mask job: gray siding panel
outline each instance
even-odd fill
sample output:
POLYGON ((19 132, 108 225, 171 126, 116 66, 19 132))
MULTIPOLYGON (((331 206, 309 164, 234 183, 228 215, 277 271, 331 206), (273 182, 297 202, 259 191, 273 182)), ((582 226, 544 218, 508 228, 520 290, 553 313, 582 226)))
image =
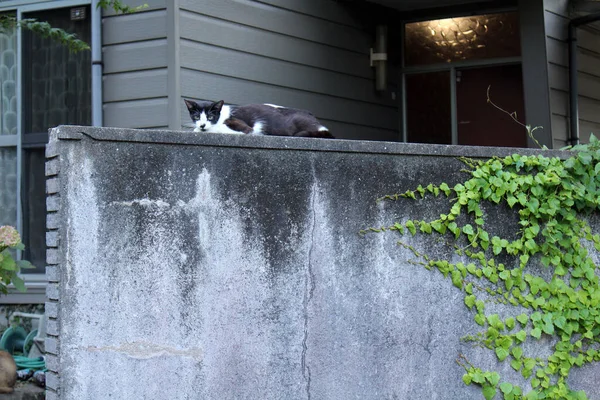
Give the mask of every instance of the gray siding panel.
MULTIPOLYGON (((123 3, 131 7, 135 7, 143 5, 147 6, 140 12, 145 12, 160 9, 166 9, 166 2, 171 0, 128 0, 123 3)), ((116 15, 113 9, 109 8, 103 11, 103 16, 111 16, 116 15)))
POLYGON ((211 0, 204 0, 200 2, 196 0, 180 0, 180 9, 248 26, 261 29, 266 31, 275 32, 302 39, 358 52, 368 51, 371 43, 360 30, 321 19, 293 12, 261 3, 247 0, 235 1, 211 0))
MULTIPOLYGON (((548 62, 566 67, 568 67, 568 50, 566 41, 559 41, 550 37, 547 41, 548 62)), ((582 50, 580 47, 578 54, 578 71, 593 75, 600 76, 600 54, 594 54, 588 51, 582 50)), ((600 34, 595 39, 600 41, 600 34)))
MULTIPOLYGON (((374 39, 374 28, 364 19, 356 17, 357 8, 350 3, 341 3, 330 0, 238 0, 234 1, 208 0, 201 1, 180 0, 180 27, 181 97, 208 100, 224 99, 228 104, 269 103, 311 110, 339 137, 379 140, 397 140, 399 127, 398 102, 393 95, 396 65, 389 61, 390 91, 376 94, 374 88, 374 73, 369 64, 369 49, 374 39)), ((181 99, 181 123, 189 123, 189 115, 181 99)))
POLYGON ((567 145, 568 135, 568 121, 563 115, 552 114, 552 120, 553 138, 554 148, 559 149, 567 145))
POLYGON ((164 97, 167 90, 167 68, 152 70, 108 75, 104 77, 104 99, 105 103, 119 101, 126 101, 132 99, 142 99, 164 97))
POLYGON ((140 100, 104 104, 104 126, 113 127, 149 128, 154 127, 166 126, 165 121, 167 121, 167 111, 168 99, 165 97, 160 99, 140 100))
POLYGON ((258 2, 274 6, 326 20, 358 28, 362 27, 361 16, 347 7, 343 7, 339 2, 316 0, 290 1, 288 0, 255 0, 258 2))
POLYGON ((181 68, 196 69, 205 72, 301 90, 370 103, 382 103, 392 107, 396 106, 392 100, 375 94, 371 80, 306 66, 286 61, 277 60, 199 43, 183 40, 181 48, 181 68))
MULTIPOLYGON (((104 125, 114 127, 147 128, 162 127, 167 125, 167 47, 166 0, 150 0, 146 2, 150 7, 141 12, 124 15, 114 15, 106 14, 103 19, 103 103, 104 125)), ((138 5, 134 0, 126 3, 132 6, 138 5)))
POLYGON ((103 18, 103 45, 107 45, 163 38, 167 37, 166 30, 166 10, 157 10, 153 11, 136 13, 103 18))
MULTIPOLYGON (((569 133, 568 121, 569 117, 568 93, 569 89, 568 76, 568 24, 571 18, 569 14, 569 5, 567 0, 545 0, 545 20, 547 52, 549 67, 549 84, 551 92, 552 130, 555 144, 560 143, 566 144, 569 133)), ((588 140, 590 132, 599 132, 600 124, 600 32, 590 27, 583 27, 578 29, 578 59, 580 139, 583 143, 588 140)))
POLYGON ((138 42, 119 44, 104 47, 103 53, 104 65, 104 73, 107 74, 159 68, 165 68, 167 65, 167 42, 165 38, 138 42))
MULTIPOLYGON (((600 93, 600 77, 581 72, 578 73, 579 90, 579 94, 584 97, 593 98, 600 93)), ((549 79, 552 85, 553 89, 565 91, 569 92, 568 71, 568 67, 553 64, 549 64, 549 79)))
POLYGON ((369 78, 373 75, 368 63, 368 49, 364 54, 360 54, 314 42, 310 42, 296 38, 242 25, 227 21, 212 18, 208 16, 182 11, 180 18, 180 34, 182 39, 187 39, 244 52, 315 67, 331 70, 342 73, 369 78))
MULTIPOLYGON (((584 121, 596 123, 600 123, 600 100, 581 96, 579 96, 579 111, 580 121, 584 121)), ((552 89, 551 92, 551 105, 552 109, 555 114, 564 116, 566 118, 568 115, 569 105, 568 92, 552 89)))

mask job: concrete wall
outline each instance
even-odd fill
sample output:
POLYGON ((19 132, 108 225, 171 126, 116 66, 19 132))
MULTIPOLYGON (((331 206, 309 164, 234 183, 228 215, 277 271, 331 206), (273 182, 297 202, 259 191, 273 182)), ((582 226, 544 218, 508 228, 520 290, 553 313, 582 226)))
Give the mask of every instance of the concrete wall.
MULTIPOLYGON (((480 390, 462 384, 463 369, 454 362, 463 353, 478 367, 495 369, 515 383, 514 371, 507 364, 496 365, 494 352, 461 342, 461 337, 480 331, 460 292, 439 274, 409 263, 412 254, 396 245, 396 234, 358 235, 360 229, 406 219, 439 215, 444 202, 416 202, 376 203, 377 196, 406 190, 424 182, 457 182, 461 177, 458 155, 485 156, 511 154, 509 149, 230 135, 198 135, 185 132, 76 127, 54 128, 47 151, 48 199, 48 275, 47 330, 48 399, 370 399, 481 399, 480 390)), ((598 396, 593 377, 599 369, 588 367, 572 372, 571 386, 598 396)), ((405 239, 417 248, 441 248, 427 239, 405 239)), ((498 226, 516 230, 500 212, 498 226)))

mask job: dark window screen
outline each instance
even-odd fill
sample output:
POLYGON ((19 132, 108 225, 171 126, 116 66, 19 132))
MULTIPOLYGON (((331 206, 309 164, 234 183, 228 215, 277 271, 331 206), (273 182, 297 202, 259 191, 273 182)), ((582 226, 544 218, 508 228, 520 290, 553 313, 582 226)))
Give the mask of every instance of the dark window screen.
MULTIPOLYGON (((47 133, 47 129, 63 124, 91 125, 91 51, 83 51, 76 53, 69 52, 67 47, 57 42, 28 31, 23 31, 23 98, 22 103, 23 133, 28 134, 47 133)), ((23 14, 23 18, 33 18, 50 23, 54 27, 63 29, 89 44, 91 38, 90 19, 71 21, 70 7, 23 14)), ((90 15, 88 6, 87 15, 90 15)))

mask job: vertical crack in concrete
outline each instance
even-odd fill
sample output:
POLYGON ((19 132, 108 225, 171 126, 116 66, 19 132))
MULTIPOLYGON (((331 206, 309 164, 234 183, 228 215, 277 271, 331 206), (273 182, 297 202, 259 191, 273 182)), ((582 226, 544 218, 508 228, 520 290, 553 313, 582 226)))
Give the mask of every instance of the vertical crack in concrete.
POLYGON ((429 318, 428 319, 428 324, 427 337, 426 339, 427 343, 423 346, 424 350, 428 353, 428 361, 430 360, 432 356, 432 352, 430 347, 432 343, 432 338, 433 334, 432 331, 433 327, 432 326, 433 318, 431 317, 429 318))
POLYGON ((305 278, 305 290, 303 302, 304 324, 304 334, 302 344, 302 348, 301 365, 303 373, 303 376, 306 382, 306 389, 307 399, 311 400, 311 372, 310 368, 307 364, 306 358, 307 352, 308 328, 309 319, 308 312, 308 307, 313 295, 315 287, 313 267, 312 264, 312 256, 315 243, 316 216, 315 205, 317 187, 316 183, 313 185, 311 199, 310 203, 312 220, 312 225, 310 228, 310 245, 308 253, 308 257, 307 270, 305 278))

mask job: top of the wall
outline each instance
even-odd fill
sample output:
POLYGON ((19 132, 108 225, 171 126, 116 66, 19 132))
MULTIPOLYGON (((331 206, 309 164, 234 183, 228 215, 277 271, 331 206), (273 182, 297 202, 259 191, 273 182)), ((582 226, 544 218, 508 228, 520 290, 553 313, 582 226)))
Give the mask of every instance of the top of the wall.
POLYGON ((524 155, 531 155, 543 153, 549 157, 560 157, 565 158, 571 156, 568 151, 496 147, 446 145, 355 140, 302 138, 269 136, 214 134, 205 134, 188 131, 150 130, 113 128, 102 128, 82 126, 60 126, 52 130, 51 140, 80 140, 86 138, 98 141, 153 143, 196 146, 248 148, 283 150, 298 150, 332 152, 363 153, 399 155, 416 155, 442 157, 462 157, 480 158, 503 157, 517 153, 524 155))

